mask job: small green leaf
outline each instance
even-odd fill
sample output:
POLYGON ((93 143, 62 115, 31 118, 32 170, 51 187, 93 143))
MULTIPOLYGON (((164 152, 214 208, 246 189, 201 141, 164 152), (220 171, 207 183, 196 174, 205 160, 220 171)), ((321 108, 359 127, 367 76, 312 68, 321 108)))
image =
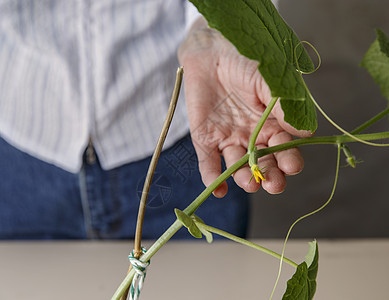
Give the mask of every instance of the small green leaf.
POLYGON ((292 277, 287 283, 287 288, 282 300, 312 300, 316 290, 316 279, 318 271, 318 246, 316 241, 314 241, 309 243, 310 248, 306 257, 305 261, 300 264, 297 268, 295 273, 292 277))
MULTIPOLYGON (((213 236, 211 232, 203 228, 198 226, 198 227, 203 235, 205 236, 206 240, 208 243, 212 243, 213 241, 213 236)), ((203 220, 199 217, 197 215, 193 215, 192 218, 196 225, 196 223, 198 223, 205 224, 203 220)))
POLYGON ((190 234, 196 238, 202 238, 202 234, 200 230, 195 223, 192 218, 182 211, 176 208, 175 209, 175 213, 177 217, 177 218, 188 230, 190 234))
POLYGON ((194 214, 191 216, 191 217, 194 222, 197 223, 195 222, 205 224, 205 222, 198 216, 194 214))
POLYGON ((210 244, 213 242, 213 237, 212 233, 208 231, 201 228, 200 229, 200 230, 205 237, 207 242, 210 244))
POLYGON ((193 222, 193 221, 187 214, 176 208, 174 210, 178 220, 187 228, 190 227, 193 222))
POLYGON ((375 82, 379 85, 382 93, 385 98, 389 100, 389 42, 388 38, 382 30, 378 29, 376 31, 377 38, 371 45, 364 57, 360 65, 365 68, 370 74, 373 78, 375 82))
POLYGON ((258 69, 270 88, 272 97, 281 98, 281 106, 285 115, 285 121, 297 129, 315 131, 317 127, 316 110, 309 95, 306 91, 306 86, 298 69, 307 72, 314 70, 314 65, 294 32, 282 18, 270 0, 190 0, 207 20, 209 25, 222 33, 237 49, 243 55, 258 62, 258 69))

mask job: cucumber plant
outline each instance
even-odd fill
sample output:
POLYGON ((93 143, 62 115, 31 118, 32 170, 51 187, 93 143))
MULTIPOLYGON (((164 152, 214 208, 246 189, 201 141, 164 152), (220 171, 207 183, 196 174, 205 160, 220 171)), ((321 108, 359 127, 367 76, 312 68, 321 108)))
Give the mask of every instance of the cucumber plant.
MULTIPOLYGON (((177 219, 155 243, 138 259, 142 262, 146 262, 184 225, 196 239, 204 236, 208 242, 212 242, 212 234, 217 234, 268 254, 280 260, 279 276, 284 261, 297 270, 288 282, 283 300, 302 300, 313 299, 316 289, 316 278, 318 271, 318 244, 315 240, 309 244, 309 250, 305 260, 299 264, 284 256, 286 242, 293 227, 297 222, 322 210, 331 200, 334 194, 338 177, 340 156, 343 151, 350 166, 355 167, 354 157, 346 144, 352 142, 358 142, 374 146, 389 146, 389 144, 372 142, 389 138, 389 132, 361 134, 368 127, 389 114, 389 102, 387 108, 351 132, 347 132, 334 122, 330 118, 320 107, 310 92, 303 78, 303 74, 308 74, 317 70, 298 37, 281 17, 270 0, 190 0, 207 20, 210 27, 217 30, 234 45, 241 54, 258 62, 258 69, 270 88, 272 100, 261 117, 251 136, 247 153, 239 160, 225 171, 210 185, 183 211, 175 209, 177 219), (263 180, 263 175, 257 164, 257 160, 265 155, 292 148, 311 144, 337 144, 337 155, 335 179, 329 199, 318 209, 296 220, 288 231, 281 255, 271 250, 208 225, 194 214, 197 209, 217 187, 241 167, 248 163, 252 170, 255 180, 263 180), (316 110, 320 112, 327 120, 342 133, 338 135, 297 139, 290 142, 263 149, 256 149, 255 141, 266 119, 277 101, 280 101, 285 120, 296 129, 315 132, 317 128, 316 110)), ((371 75, 379 86, 384 97, 389 100, 389 40, 382 30, 377 30, 377 37, 366 53, 361 64, 371 75)), ((123 299, 134 277, 135 271, 131 269, 111 299, 123 299)), ((277 281, 270 296, 272 298, 277 281)))

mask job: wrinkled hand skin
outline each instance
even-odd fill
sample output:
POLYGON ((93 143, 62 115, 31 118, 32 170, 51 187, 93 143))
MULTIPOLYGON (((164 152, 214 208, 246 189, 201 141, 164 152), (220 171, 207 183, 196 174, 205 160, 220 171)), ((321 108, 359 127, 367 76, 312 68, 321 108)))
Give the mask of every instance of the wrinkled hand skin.
MULTIPOLYGON (((192 139, 196 150, 199 162, 199 168, 204 184, 208 187, 221 173, 221 154, 229 167, 246 154, 250 136, 266 106, 271 100, 270 90, 257 69, 258 63, 248 59, 237 52, 236 48, 217 31, 208 27, 206 21, 201 17, 195 22, 178 51, 179 62, 184 66, 184 87, 192 139)), ((258 164, 260 168, 264 168, 266 181, 261 182, 263 189, 272 194, 282 193, 286 186, 286 175, 293 175, 298 173, 302 170, 304 162, 299 150, 295 148, 259 158, 258 164)), ((309 132, 296 130, 283 120, 284 116, 278 101, 256 140, 257 149, 284 143, 292 140, 292 135, 303 137, 310 136, 309 132)), ((252 174, 250 169, 247 165, 237 171, 233 176, 236 183, 247 192, 256 192, 261 185, 254 180, 250 180, 252 174)), ((225 182, 214 191, 214 196, 223 197, 227 192, 228 186, 225 182)))

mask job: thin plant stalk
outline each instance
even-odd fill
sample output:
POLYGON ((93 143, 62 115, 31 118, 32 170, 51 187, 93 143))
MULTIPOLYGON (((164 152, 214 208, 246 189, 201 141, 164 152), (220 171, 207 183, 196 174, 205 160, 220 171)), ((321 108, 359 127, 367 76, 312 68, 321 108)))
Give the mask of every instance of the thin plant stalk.
POLYGON ((142 253, 141 244, 141 240, 143 225, 144 218, 147 200, 153 177, 161 151, 170 127, 177 103, 181 87, 182 80, 183 74, 183 67, 179 67, 177 71, 176 80, 170 104, 166 118, 161 132, 154 152, 151 160, 147 174, 142 192, 141 199, 139 207, 136 230, 135 236, 134 247, 134 257, 139 258, 142 253))
MULTIPOLYGON (((148 196, 152 181, 160 154, 171 124, 178 100, 179 95, 181 87, 183 74, 183 67, 179 67, 177 71, 175 83, 171 99, 167 114, 156 146, 150 163, 143 188, 140 202, 139 207, 136 228, 134 244, 134 257, 139 259, 142 253, 141 243, 143 226, 144 218, 148 196)), ((129 290, 127 288, 121 297, 121 300, 127 299, 129 290)), ((132 266, 130 265, 128 270, 128 274, 131 270, 132 266)))
POLYGON ((282 259, 282 260, 290 265, 295 268, 297 268, 298 264, 287 258, 269 249, 249 241, 231 234, 227 232, 202 223, 200 222, 195 222, 198 227, 210 232, 214 233, 246 246, 253 248, 267 254, 272 256, 278 259, 282 259))

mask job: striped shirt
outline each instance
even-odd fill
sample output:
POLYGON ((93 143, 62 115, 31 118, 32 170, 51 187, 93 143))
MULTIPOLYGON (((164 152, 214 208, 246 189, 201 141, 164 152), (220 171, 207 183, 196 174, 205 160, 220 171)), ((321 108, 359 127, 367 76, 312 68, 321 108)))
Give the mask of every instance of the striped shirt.
MULTIPOLYGON (((91 137, 102 167, 108 169, 149 156, 154 149, 168 108, 178 63, 176 53, 178 45, 183 41, 187 28, 198 15, 193 6, 186 0, 0 0, 0 135, 14 146, 38 158, 72 172, 77 172, 81 167, 83 154, 91 137)), ((181 97, 166 144, 171 145, 189 131, 183 97, 181 97)))

